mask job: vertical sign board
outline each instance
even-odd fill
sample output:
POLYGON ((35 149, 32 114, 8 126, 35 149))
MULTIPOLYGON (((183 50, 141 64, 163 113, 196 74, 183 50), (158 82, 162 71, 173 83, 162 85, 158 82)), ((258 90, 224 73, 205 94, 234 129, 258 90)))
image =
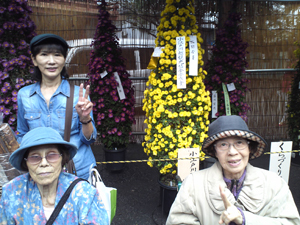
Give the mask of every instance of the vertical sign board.
POLYGON ((271 149, 269 170, 276 173, 277 174, 281 177, 288 183, 289 177, 291 158, 291 152, 285 153, 287 151, 291 151, 292 149, 292 141, 288 141, 286 142, 272 142, 271 145, 271 149), (271 154, 273 153, 271 152, 279 152, 277 153, 271 154))
POLYGON ((177 72, 177 88, 180 89, 185 89, 186 87, 186 57, 185 40, 185 36, 179 36, 181 37, 176 37, 176 54, 177 68, 176 66, 177 72))
POLYGON ((119 96, 120 100, 122 100, 126 98, 123 88, 120 78, 118 74, 118 72, 114 72, 114 77, 118 84, 117 89, 119 96))
POLYGON ((198 74, 198 55, 197 40, 197 36, 193 35, 194 36, 188 36, 190 37, 189 46, 190 55, 189 58, 189 75, 192 76, 197 76, 198 74))
POLYGON ((217 118, 216 113, 218 113, 218 95, 216 90, 212 90, 212 99, 211 97, 212 103, 212 109, 211 107, 212 118, 217 118))
POLYGON ((187 148, 185 149, 178 149, 178 163, 177 174, 181 179, 182 181, 191 173, 199 170, 199 148, 187 148), (179 159, 181 158, 188 158, 186 159, 179 159))

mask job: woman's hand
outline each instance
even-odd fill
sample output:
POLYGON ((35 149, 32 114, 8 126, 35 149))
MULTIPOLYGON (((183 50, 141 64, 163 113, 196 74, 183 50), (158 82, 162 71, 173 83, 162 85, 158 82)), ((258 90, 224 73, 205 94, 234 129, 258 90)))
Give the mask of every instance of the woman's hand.
POLYGON ((219 186, 221 197, 222 199, 226 210, 222 212, 221 216, 220 217, 219 224, 223 224, 225 223, 227 225, 231 222, 234 222, 239 225, 243 223, 243 218, 240 211, 233 205, 229 202, 220 184, 220 188, 219 186))
POLYGON ((83 97, 83 83, 80 84, 79 94, 79 98, 78 102, 75 107, 79 116, 81 122, 86 122, 90 120, 90 112, 91 112, 93 107, 93 103, 88 100, 90 86, 88 85, 87 85, 85 94, 83 97))

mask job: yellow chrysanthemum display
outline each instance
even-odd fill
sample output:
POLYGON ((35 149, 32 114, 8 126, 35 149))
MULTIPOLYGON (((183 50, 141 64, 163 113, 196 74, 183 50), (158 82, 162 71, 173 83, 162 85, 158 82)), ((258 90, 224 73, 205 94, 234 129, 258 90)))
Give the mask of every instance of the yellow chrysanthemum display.
MULTIPOLYGON (((143 143, 144 151, 149 157, 149 159, 176 159, 180 148, 199 148, 200 151, 202 143, 207 136, 209 113, 211 109, 211 101, 209 96, 209 92, 205 91, 205 87, 203 81, 207 72, 202 69, 203 63, 202 56, 205 52, 201 47, 202 39, 196 24, 196 19, 194 15, 194 0, 166 0, 167 5, 161 15, 162 16, 160 24, 157 28, 157 32, 156 47, 163 47, 163 49, 156 68, 152 70, 147 83, 148 88, 144 91, 143 109, 146 113, 147 118, 144 122, 147 124, 145 140, 143 143), (176 37, 185 36, 186 44, 186 89, 177 89, 176 62, 176 37), (193 35, 197 37, 198 54, 198 76, 188 76, 189 58, 189 35, 193 35)), ((177 160, 172 161, 164 161, 147 163, 150 166, 156 166, 159 170, 161 174, 177 174, 177 160)), ((205 156, 203 152, 200 152, 199 156, 205 156)))

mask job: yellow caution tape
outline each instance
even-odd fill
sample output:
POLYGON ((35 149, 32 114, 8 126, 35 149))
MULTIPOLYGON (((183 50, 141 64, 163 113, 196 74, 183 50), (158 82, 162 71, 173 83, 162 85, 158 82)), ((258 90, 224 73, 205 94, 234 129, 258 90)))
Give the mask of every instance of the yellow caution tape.
MULTIPOLYGON (((183 158, 165 159, 152 159, 138 160, 134 160, 118 161, 114 161, 98 162, 95 163, 99 164, 105 164, 122 163, 132 163, 149 162, 155 162, 172 161, 182 160, 197 159, 204 160, 206 158, 211 158, 210 156, 207 156, 203 157, 197 157, 183 158)), ((296 152, 300 152, 300 150, 291 150, 293 151, 289 151, 271 152, 265 152, 264 154, 268 155, 269 154, 278 154, 296 152)))

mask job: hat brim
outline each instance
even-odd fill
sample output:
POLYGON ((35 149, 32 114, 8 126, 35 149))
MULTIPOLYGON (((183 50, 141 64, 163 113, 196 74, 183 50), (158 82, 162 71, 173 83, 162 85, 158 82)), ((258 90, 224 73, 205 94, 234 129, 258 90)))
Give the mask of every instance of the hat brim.
POLYGON ((262 155, 267 145, 266 141, 259 135, 254 132, 247 130, 224 130, 211 135, 211 136, 204 140, 203 144, 202 145, 202 151, 215 158, 216 158, 214 154, 207 149, 216 141, 224 138, 233 137, 240 137, 249 140, 254 141, 258 143, 257 150, 252 154, 250 159, 254 159, 262 155))
POLYGON ((67 142, 63 140, 62 141, 52 140, 45 141, 45 139, 41 139, 40 141, 37 141, 32 144, 23 146, 14 151, 9 158, 10 163, 18 170, 23 171, 25 170, 21 167, 21 164, 24 158, 24 156, 26 152, 29 148, 44 145, 51 145, 51 144, 55 145, 59 145, 63 146, 68 150, 70 155, 70 159, 71 159, 76 155, 77 151, 77 146, 69 142, 67 142))

